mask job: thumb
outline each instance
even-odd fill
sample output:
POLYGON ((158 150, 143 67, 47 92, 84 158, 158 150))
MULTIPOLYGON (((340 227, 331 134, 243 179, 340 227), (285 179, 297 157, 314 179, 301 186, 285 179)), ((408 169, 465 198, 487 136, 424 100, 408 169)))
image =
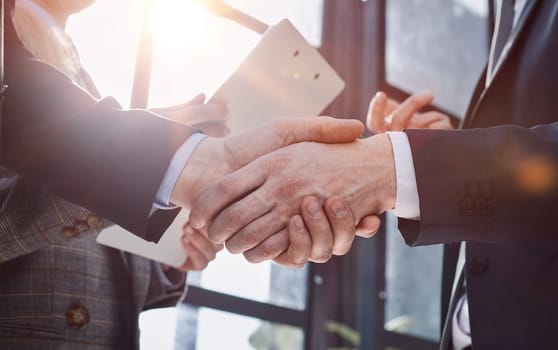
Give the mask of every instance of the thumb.
POLYGON ((327 143, 342 143, 351 142, 358 138, 362 133, 364 129, 363 125, 360 121, 345 119, 337 119, 329 117, 309 117, 305 118, 297 117, 295 118, 283 118, 275 120, 271 124, 266 124, 258 128, 231 135, 225 139, 225 149, 233 150, 234 160, 229 160, 230 167, 235 170, 247 164, 258 157, 294 143, 307 141, 327 143))
POLYGON ((387 131, 387 124, 385 120, 385 113, 387 108, 388 99, 385 93, 380 91, 375 94, 370 103, 368 111, 366 125, 369 130, 375 133, 381 133, 387 131))
POLYGON ((273 131, 282 141, 281 146, 287 146, 294 143, 308 141, 326 143, 342 143, 351 142, 358 138, 364 131, 364 126, 360 121, 351 119, 337 119, 329 117, 314 117, 312 118, 286 118, 278 119, 274 125, 272 125, 273 131))

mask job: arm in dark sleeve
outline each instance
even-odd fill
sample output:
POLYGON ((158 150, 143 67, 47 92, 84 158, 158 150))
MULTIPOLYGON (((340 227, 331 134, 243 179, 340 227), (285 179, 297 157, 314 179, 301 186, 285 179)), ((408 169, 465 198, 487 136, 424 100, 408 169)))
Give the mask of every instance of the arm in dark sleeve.
POLYGON ((529 128, 514 126, 501 126, 482 129, 460 130, 406 130, 411 147, 420 201, 421 221, 400 220, 399 227, 408 243, 414 245, 468 241, 493 242, 538 237, 558 236, 558 122, 529 128))
POLYGON ((139 235, 144 237, 155 196, 165 172, 175 152, 194 131, 190 128, 142 110, 123 111, 113 98, 98 101, 74 84, 64 75, 50 66, 35 60, 31 54, 22 47, 9 24, 6 31, 6 79, 9 86, 4 103, 3 117, 1 165, 24 177, 33 183, 74 203, 81 205, 139 235))

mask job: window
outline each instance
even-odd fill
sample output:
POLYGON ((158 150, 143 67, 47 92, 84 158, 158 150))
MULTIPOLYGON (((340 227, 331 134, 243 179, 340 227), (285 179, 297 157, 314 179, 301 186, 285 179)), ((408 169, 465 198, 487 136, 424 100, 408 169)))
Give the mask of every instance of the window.
MULTIPOLYGON (((435 107, 444 110, 457 120, 463 118, 475 85, 487 60, 490 35, 490 21, 491 15, 490 2, 464 0, 440 1, 400 0, 387 0, 374 3, 368 2, 370 16, 375 16, 377 24, 367 33, 374 43, 367 49, 383 52, 376 62, 379 76, 376 87, 401 100, 413 93, 423 90, 433 91, 435 96, 435 107)), ((372 307, 375 317, 382 321, 369 319, 367 323, 376 324, 373 332, 365 333, 366 329, 361 330, 364 344, 372 344, 378 348, 415 349, 435 349, 440 335, 442 265, 443 255, 441 246, 407 247, 397 229, 396 218, 388 213, 385 221, 384 234, 376 244, 374 253, 379 254, 373 263, 384 268, 383 272, 375 270, 372 277, 380 280, 374 286, 378 297, 372 307)))
POLYGON ((488 14, 489 10, 488 1, 462 0, 441 1, 399 0, 387 0, 386 5, 386 82, 409 93, 427 89, 433 91, 436 98, 435 103, 456 116, 463 117, 471 94, 488 56, 489 28, 488 14))
POLYGON ((114 96, 123 107, 128 107, 132 90, 137 50, 143 13, 143 2, 135 0, 121 0, 117 1, 103 0, 98 0, 95 4, 86 10, 71 17, 67 25, 67 30, 78 49, 84 66, 91 75, 103 96, 114 96))

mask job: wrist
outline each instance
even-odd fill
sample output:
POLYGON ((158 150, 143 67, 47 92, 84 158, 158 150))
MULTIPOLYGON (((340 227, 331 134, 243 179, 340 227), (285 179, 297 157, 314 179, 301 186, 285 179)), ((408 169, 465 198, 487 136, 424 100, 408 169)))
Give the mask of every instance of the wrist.
POLYGON ((395 206, 397 190, 394 155, 391 142, 387 134, 378 134, 364 140, 369 148, 368 156, 373 165, 373 169, 374 187, 370 193, 377 197, 378 213, 393 209, 395 206))
POLYGON ((182 171, 171 193, 171 203, 187 209, 191 209, 191 204, 208 186, 211 181, 220 176, 227 173, 226 164, 223 160, 222 143, 217 139, 207 138, 200 142, 198 146, 189 159, 182 171))

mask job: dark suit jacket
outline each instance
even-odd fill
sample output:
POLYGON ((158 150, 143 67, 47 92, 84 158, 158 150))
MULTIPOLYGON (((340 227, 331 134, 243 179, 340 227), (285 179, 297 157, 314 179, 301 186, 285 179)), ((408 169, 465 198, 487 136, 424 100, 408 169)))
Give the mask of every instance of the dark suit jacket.
POLYGON ((195 130, 142 110, 124 111, 112 97, 98 100, 77 86, 63 74, 50 66, 34 59, 17 38, 11 23, 7 20, 6 37, 6 81, 9 86, 4 103, 3 117, 1 165, 24 177, 30 181, 70 201, 81 205, 141 236, 145 235, 154 198, 166 170, 174 153, 195 130))
POLYGON ((473 347, 477 350, 512 349, 546 349, 555 347, 558 333, 558 10, 558 2, 551 0, 530 1, 513 37, 513 43, 488 88, 484 87, 485 77, 481 78, 463 125, 466 130, 448 131, 406 130, 412 150, 420 200, 421 222, 400 221, 400 228, 409 244, 417 245, 466 241, 466 276, 473 347))
MULTIPOLYGON (((184 291, 183 276, 178 276, 173 286, 164 276, 159 265, 137 256, 133 256, 96 244, 96 234, 112 220, 141 236, 151 233, 153 237, 167 227, 159 215, 149 216, 155 194, 174 151, 193 133, 191 129, 143 111, 123 111, 113 99, 98 100, 55 69, 34 59, 23 47, 15 35, 11 22, 7 21, 6 75, 9 86, 4 106, 0 176, 0 349, 139 349, 138 315, 145 308, 175 304, 184 291)), ((175 214, 165 212, 167 219, 175 214)), ((92 84, 88 90, 95 94, 92 84)))

